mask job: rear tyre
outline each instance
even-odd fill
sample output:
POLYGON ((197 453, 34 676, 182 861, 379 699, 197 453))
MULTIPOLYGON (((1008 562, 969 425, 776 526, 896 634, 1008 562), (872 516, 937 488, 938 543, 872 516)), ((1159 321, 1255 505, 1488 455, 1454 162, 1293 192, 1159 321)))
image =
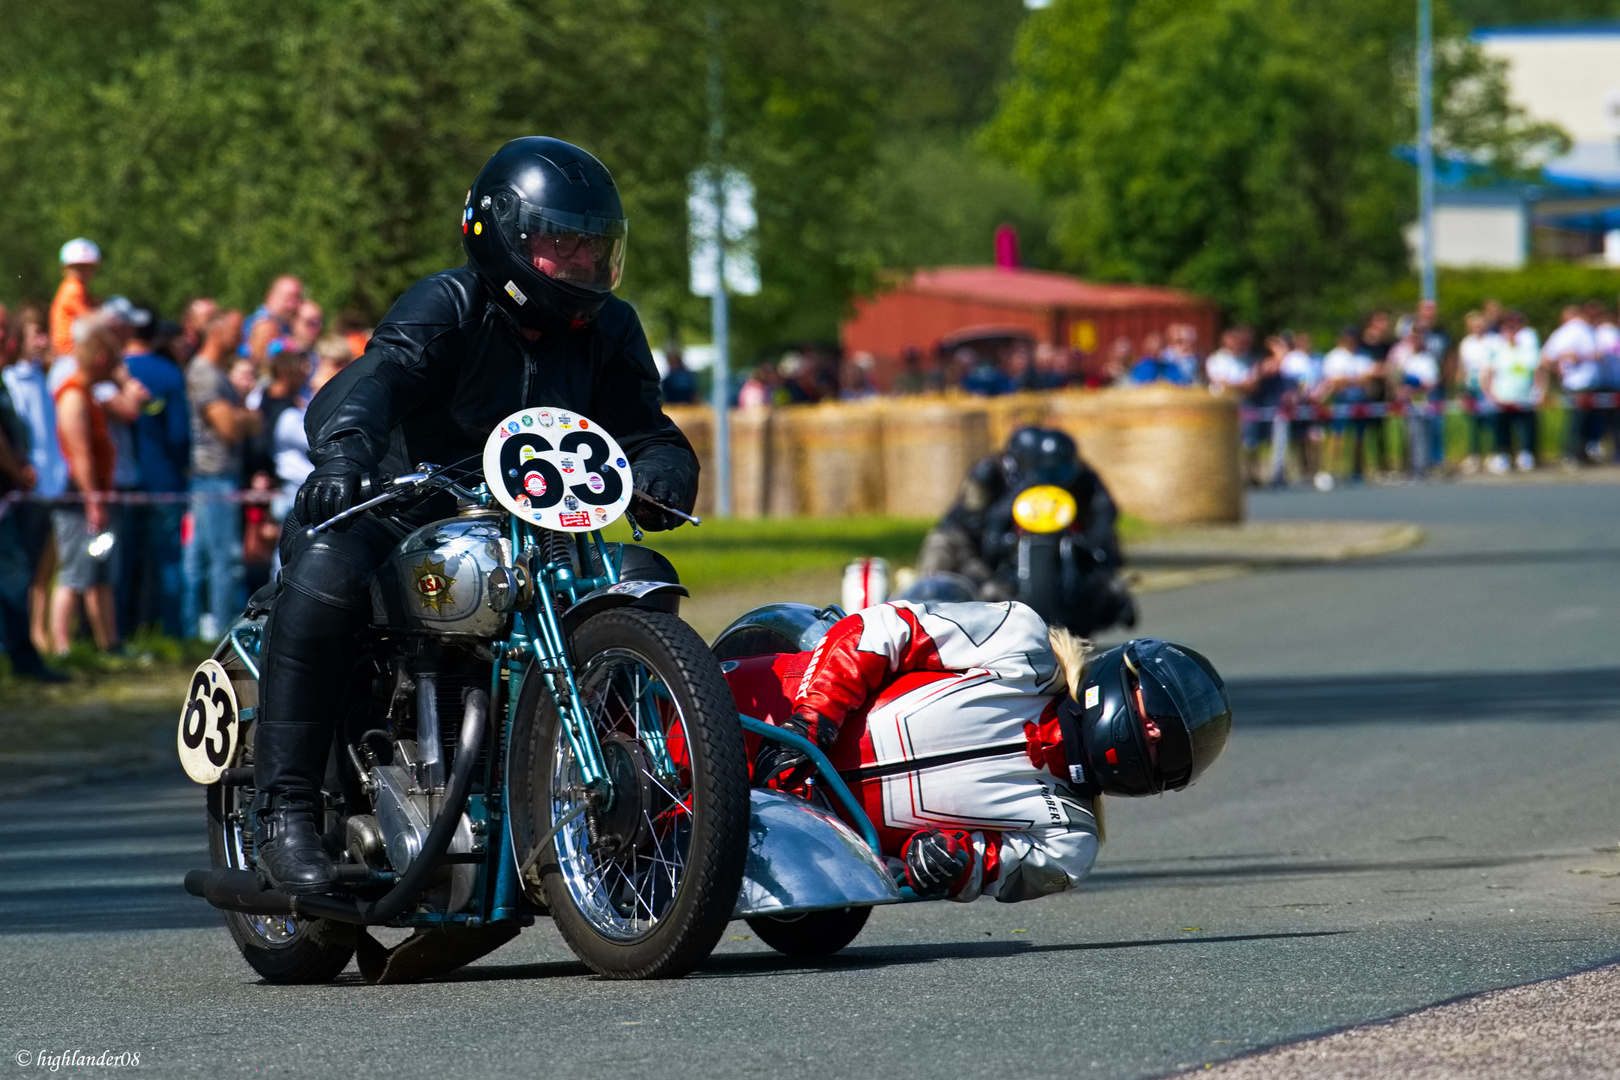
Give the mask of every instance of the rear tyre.
MULTIPOLYGON (((734 702, 716 662, 699 636, 673 614, 627 607, 592 616, 574 632, 571 643, 581 703, 595 730, 613 790, 613 803, 599 807, 591 824, 584 815, 568 820, 545 845, 524 885, 532 902, 547 907, 566 942, 593 971, 613 979, 679 978, 690 972, 713 951, 735 908, 746 860, 749 796, 743 737, 734 702)), ((513 739, 510 798, 517 849, 526 860, 536 840, 582 805, 579 770, 546 679, 532 670, 524 682, 513 739)))
MULTIPOLYGON (((253 915, 224 911, 228 931, 249 965, 269 983, 289 985, 329 983, 346 968, 354 952, 355 933, 352 927, 302 917, 253 915)), ((217 783, 207 788, 211 866, 243 870, 254 870, 251 834, 246 828, 255 791, 250 787, 227 787, 217 783)), ((251 731, 246 739, 241 764, 251 764, 251 731)))
POLYGON ((771 948, 787 956, 805 958, 833 955, 847 946, 859 935, 870 915, 871 907, 864 906, 812 912, 791 916, 755 916, 746 920, 751 929, 771 948))

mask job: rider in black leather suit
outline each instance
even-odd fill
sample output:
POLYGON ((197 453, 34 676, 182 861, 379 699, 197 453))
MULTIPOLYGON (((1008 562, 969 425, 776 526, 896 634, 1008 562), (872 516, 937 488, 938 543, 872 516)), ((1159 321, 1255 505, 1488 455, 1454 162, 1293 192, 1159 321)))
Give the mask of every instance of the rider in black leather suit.
MULTIPOLYGON (((269 798, 259 822, 259 865, 278 888, 293 894, 330 889, 334 869, 319 836, 319 795, 337 716, 354 662, 356 633, 371 620, 370 578, 396 543, 414 528, 455 513, 447 492, 390 514, 372 513, 310 539, 304 530, 358 502, 362 481, 408 472, 420 461, 446 466, 475 460, 496 422, 522 407, 549 406, 583 413, 615 436, 633 464, 637 487, 658 502, 690 512, 696 498, 698 463, 687 440, 659 408, 659 378, 634 308, 611 294, 621 272, 626 224, 617 190, 606 169, 586 152, 559 140, 531 137, 509 142, 486 163, 468 196, 462 224, 469 264, 426 277, 401 297, 378 327, 363 356, 324 387, 309 407, 306 426, 315 469, 301 488, 282 537, 283 572, 264 635, 260 715, 254 745, 255 786, 269 798)), ((637 499, 630 512, 648 530, 673 529, 682 519, 637 499)))
POLYGON ((1018 536, 1012 510, 1017 494, 1034 484, 1056 484, 1075 498, 1079 528, 1074 535, 1076 556, 1083 585, 1068 611, 1075 632, 1090 633, 1116 623, 1134 625, 1134 604, 1117 576, 1122 560, 1116 527, 1119 512, 1106 486, 1079 454, 1073 438, 1058 430, 1027 427, 1015 431, 1003 453, 980 460, 964 480, 960 493, 939 524, 926 536, 917 569, 920 575, 960 574, 975 584, 976 599, 998 601, 1018 597, 1016 564, 1018 536))

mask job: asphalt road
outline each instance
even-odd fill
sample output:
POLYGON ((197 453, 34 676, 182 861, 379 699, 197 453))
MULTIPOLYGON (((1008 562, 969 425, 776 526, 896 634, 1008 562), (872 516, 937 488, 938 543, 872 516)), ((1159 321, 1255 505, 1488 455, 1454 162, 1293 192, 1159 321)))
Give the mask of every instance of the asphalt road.
POLYGON ((142 1069, 157 1075, 632 1077, 903 1076, 1122 1077, 1159 1075, 1464 995, 1592 966, 1620 955, 1620 650, 1620 485, 1462 485, 1256 496, 1254 517, 1350 517, 1416 521, 1431 531, 1422 547, 1371 562, 1259 574, 1145 597, 1143 631, 1196 644, 1230 677, 1239 722, 1226 759, 1195 789, 1161 799, 1108 803, 1109 842, 1087 889, 1027 905, 922 905, 878 910, 857 943, 828 962, 794 963, 764 949, 739 922, 703 971, 678 983, 624 984, 593 980, 545 923, 446 983, 370 988, 351 973, 327 988, 263 986, 236 955, 212 911, 179 891, 182 871, 203 864, 201 793, 168 776, 0 803, 0 1070, 19 1053, 139 1051, 142 1069))

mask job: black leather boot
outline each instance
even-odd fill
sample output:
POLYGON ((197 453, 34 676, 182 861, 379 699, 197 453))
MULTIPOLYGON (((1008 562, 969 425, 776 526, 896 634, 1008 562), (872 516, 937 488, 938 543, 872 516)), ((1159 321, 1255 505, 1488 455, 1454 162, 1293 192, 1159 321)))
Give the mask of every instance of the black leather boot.
POLYGON ((282 892, 293 895, 329 892, 334 884, 334 865, 323 844, 316 816, 316 804, 311 794, 306 792, 288 792, 271 794, 268 808, 260 814, 258 825, 258 865, 261 872, 282 892))

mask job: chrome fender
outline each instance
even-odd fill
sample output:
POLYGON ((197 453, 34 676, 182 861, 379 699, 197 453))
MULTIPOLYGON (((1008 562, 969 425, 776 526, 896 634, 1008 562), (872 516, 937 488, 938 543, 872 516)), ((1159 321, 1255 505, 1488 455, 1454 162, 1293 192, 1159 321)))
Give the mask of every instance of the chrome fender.
POLYGON ((802 799, 770 790, 752 789, 749 846, 745 874, 733 918, 783 914, 901 902, 902 897, 883 863, 857 833, 831 814, 802 799))

